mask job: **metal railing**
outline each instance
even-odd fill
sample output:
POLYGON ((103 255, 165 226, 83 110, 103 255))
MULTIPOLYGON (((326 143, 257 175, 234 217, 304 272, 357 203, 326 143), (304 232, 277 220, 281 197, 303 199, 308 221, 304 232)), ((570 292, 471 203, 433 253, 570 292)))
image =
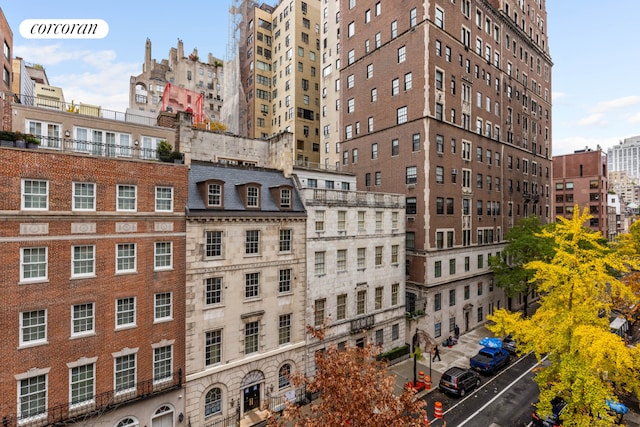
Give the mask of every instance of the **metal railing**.
POLYGON ((12 94, 15 102, 27 106, 35 107, 81 115, 101 118, 125 122, 129 122, 152 126, 158 125, 156 117, 143 116, 129 113, 106 109, 99 106, 72 102, 70 103, 53 99, 38 97, 22 94, 12 94))
MULTIPOLYGON (((33 135, 40 141, 39 148, 97 156, 104 157, 130 158, 155 161, 160 160, 155 147, 152 148, 141 146, 138 141, 132 141, 127 145, 113 143, 97 142, 60 137, 53 137, 42 135, 33 135)), ((11 141, 7 142, 2 142, 0 146, 8 146, 21 148, 26 147, 26 143, 19 141, 11 141)))
MULTIPOLYGON (((86 420, 127 404, 181 388, 183 378, 181 368, 165 381, 157 382, 150 380, 136 383, 134 387, 130 390, 120 392, 110 391, 95 395, 93 399, 85 403, 76 404, 66 403, 49 407, 47 411, 32 416, 20 417, 13 415, 4 415, 0 421, 2 427, 58 425, 72 424, 81 420, 86 420)), ((50 401, 56 396, 49 396, 50 401)))

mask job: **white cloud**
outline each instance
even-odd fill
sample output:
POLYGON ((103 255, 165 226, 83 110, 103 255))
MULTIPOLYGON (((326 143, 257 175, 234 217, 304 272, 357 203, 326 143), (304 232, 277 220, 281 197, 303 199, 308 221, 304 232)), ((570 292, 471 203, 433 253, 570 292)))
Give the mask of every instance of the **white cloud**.
POLYGON ((608 122, 605 118, 604 114, 600 113, 593 113, 586 117, 577 121, 577 125, 581 126, 602 125, 606 125, 609 123, 608 122))
POLYGON ((98 105, 105 109, 109 109, 123 112, 127 109, 129 102, 129 86, 130 76, 140 74, 140 63, 131 63, 117 62, 117 53, 112 50, 78 50, 68 49, 59 43, 34 48, 27 46, 16 47, 16 55, 21 56, 26 62, 42 64, 46 68, 50 85, 62 87, 66 102, 71 102, 98 105))
POLYGON ((567 97, 567 94, 563 92, 552 92, 552 101, 554 102, 567 97))
POLYGON ((583 150, 588 149, 595 150, 599 147, 604 151, 621 141, 619 137, 590 138, 579 136, 572 136, 559 139, 554 139, 553 142, 552 155, 555 156, 568 154, 572 154, 577 150, 583 150))
POLYGON ((635 112, 637 113, 632 114, 627 118, 627 122, 633 124, 635 124, 640 123, 640 112, 635 112))
POLYGON ((592 109, 592 111, 599 112, 606 112, 614 110, 627 108, 635 106, 640 104, 640 96, 628 96, 620 98, 607 101, 603 101, 596 104, 592 109))

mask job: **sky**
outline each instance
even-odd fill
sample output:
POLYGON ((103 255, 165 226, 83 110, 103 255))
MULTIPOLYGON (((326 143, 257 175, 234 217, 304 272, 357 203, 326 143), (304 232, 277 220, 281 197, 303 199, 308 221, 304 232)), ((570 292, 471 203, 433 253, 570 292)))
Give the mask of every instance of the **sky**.
MULTIPOLYGON (((91 104, 118 111, 125 111, 128 105, 129 78, 141 73, 146 38, 152 41, 152 58, 159 60, 168 57, 169 49, 177 46, 177 39, 183 40, 186 55, 197 47, 200 58, 206 58, 209 52, 219 59, 226 59, 231 0, 187 0, 183 3, 160 3, 151 7, 148 2, 114 0, 107 2, 68 0, 0 0, 0 5, 13 31, 14 55, 22 57, 26 62, 44 65, 50 84, 63 88, 65 100, 91 104), (20 23, 26 19, 48 19, 52 18, 103 19, 109 26, 109 33, 104 39, 25 39, 19 33, 20 23)), ((640 59, 636 28, 640 7, 639 0, 547 0, 547 21, 550 51, 553 62, 552 85, 553 100, 552 119, 552 155, 561 155, 587 148, 605 150, 626 138, 640 135, 640 85, 634 76, 640 69, 640 59)))

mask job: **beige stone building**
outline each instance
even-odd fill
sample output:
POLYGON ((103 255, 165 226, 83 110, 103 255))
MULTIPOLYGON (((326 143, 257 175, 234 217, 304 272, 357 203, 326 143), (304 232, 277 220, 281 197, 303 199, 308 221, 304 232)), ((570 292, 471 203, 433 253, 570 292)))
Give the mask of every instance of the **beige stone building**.
POLYGON ((224 419, 230 422, 246 419, 255 422, 267 416, 263 409, 282 407, 286 399, 302 398, 302 391, 294 389, 288 378, 289 373, 303 371, 307 353, 305 344, 306 238, 306 213, 291 178, 287 178, 281 171, 220 163, 205 163, 192 161, 189 178, 189 196, 187 216, 187 299, 186 340, 187 344, 186 379, 186 413, 192 425, 211 426, 224 419))
MULTIPOLYGON (((323 343, 311 338, 307 347, 310 356, 332 344, 340 348, 375 344, 381 346, 382 353, 405 344, 405 248, 404 195, 355 191, 355 175, 300 168, 295 168, 295 173, 303 202, 308 213, 307 230, 307 275, 306 324, 318 327, 326 326, 326 337, 323 343)), ((313 358, 308 358, 306 375, 313 376, 315 369, 313 358)))

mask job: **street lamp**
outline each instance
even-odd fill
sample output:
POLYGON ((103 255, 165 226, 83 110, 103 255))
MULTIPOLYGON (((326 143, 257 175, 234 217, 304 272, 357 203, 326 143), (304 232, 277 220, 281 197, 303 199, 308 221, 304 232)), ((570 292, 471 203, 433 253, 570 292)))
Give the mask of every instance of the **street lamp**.
MULTIPOLYGON (((429 346, 429 350, 432 350, 435 341, 424 331, 418 328, 417 327, 412 339, 412 346, 414 362, 413 367, 413 385, 416 389, 417 381, 417 358, 416 347, 419 347, 420 341, 423 341, 425 345, 425 351, 427 343, 429 346)), ((432 362, 431 351, 428 352, 429 358, 429 378, 433 377, 432 376, 432 362)))

